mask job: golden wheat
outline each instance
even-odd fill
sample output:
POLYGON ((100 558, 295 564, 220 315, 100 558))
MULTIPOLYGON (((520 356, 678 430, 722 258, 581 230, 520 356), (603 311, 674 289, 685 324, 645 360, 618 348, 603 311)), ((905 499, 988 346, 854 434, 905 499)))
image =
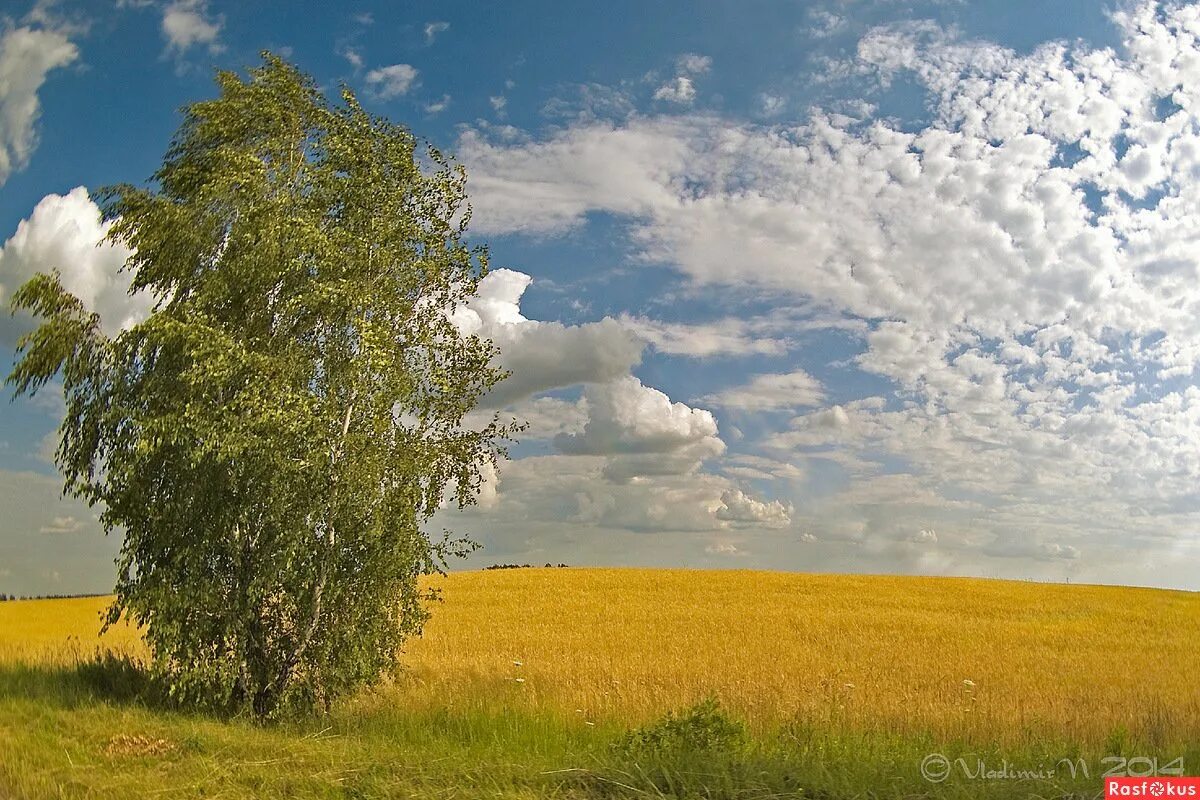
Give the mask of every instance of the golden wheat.
MULTIPOLYGON (((422 637, 409 643, 405 674, 393 683, 354 700, 363 707, 528 707, 593 719, 639 721, 710 695, 757 726, 796 722, 868 730, 920 731, 1002 742, 1045 736, 1097 743, 1120 729, 1162 743, 1200 739, 1200 594, 1101 586, 1073 586, 961 579, 789 574, 768 572, 606 569, 524 569, 457 573, 430 582, 444 592, 422 637)), ((0 603, 0 660, 68 660, 95 650, 98 613, 106 600, 0 603)), ((136 633, 120 628, 109 634, 106 647, 136 648, 136 633)))

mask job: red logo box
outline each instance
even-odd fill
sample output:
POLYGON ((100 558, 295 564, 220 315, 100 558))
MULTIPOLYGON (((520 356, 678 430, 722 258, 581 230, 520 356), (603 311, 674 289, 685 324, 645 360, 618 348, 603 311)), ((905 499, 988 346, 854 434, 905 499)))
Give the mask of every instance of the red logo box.
POLYGON ((1200 800, 1200 777, 1109 777, 1104 779, 1105 791, 1105 800, 1112 800, 1120 798, 1146 798, 1153 800, 1172 798, 1194 798, 1200 800))

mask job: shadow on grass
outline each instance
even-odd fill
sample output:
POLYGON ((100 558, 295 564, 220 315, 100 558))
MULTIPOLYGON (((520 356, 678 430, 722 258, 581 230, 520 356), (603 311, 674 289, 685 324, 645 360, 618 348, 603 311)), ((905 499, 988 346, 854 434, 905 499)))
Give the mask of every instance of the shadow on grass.
POLYGON ((166 709, 169 705, 166 695, 151 677, 141 662, 133 657, 105 650, 70 665, 46 665, 15 663, 0 664, 0 701, 28 700, 63 709, 73 709, 98 702, 122 705, 138 705, 153 709, 166 709))

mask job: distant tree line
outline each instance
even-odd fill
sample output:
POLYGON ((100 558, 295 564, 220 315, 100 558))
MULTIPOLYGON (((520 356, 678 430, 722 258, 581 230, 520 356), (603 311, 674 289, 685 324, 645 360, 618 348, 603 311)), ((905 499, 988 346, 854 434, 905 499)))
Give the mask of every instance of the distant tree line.
POLYGON ((106 596, 100 593, 60 594, 53 594, 31 595, 22 596, 15 594, 10 594, 0 593, 0 602, 23 600, 75 599, 106 596))
MULTIPOLYGON (((494 564, 484 568, 487 570, 521 569, 536 568, 535 565, 525 564, 494 564)), ((551 563, 545 563, 544 568, 567 568, 569 565, 562 563, 556 565, 551 563)))

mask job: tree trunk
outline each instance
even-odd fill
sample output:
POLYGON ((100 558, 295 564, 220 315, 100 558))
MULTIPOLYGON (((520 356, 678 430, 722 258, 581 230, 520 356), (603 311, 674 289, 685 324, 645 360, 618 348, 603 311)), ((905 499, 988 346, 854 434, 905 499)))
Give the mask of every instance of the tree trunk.
MULTIPOLYGON (((330 464, 331 476, 330 494, 326 525, 325 555, 322 561, 312 597, 308 622, 292 653, 286 657, 276 677, 260 691, 261 702, 270 706, 266 713, 274 710, 274 706, 285 691, 296 667, 302 659, 310 644, 319 624, 323 605, 323 596, 328 580, 331 565, 336 556, 336 528, 333 520, 335 509, 336 473, 334 469, 344 454, 346 440, 350 426, 355 403, 352 395, 346 410, 339 439, 335 445, 330 464)), ((259 710, 260 697, 256 695, 255 710, 260 717, 265 714, 259 710)))

